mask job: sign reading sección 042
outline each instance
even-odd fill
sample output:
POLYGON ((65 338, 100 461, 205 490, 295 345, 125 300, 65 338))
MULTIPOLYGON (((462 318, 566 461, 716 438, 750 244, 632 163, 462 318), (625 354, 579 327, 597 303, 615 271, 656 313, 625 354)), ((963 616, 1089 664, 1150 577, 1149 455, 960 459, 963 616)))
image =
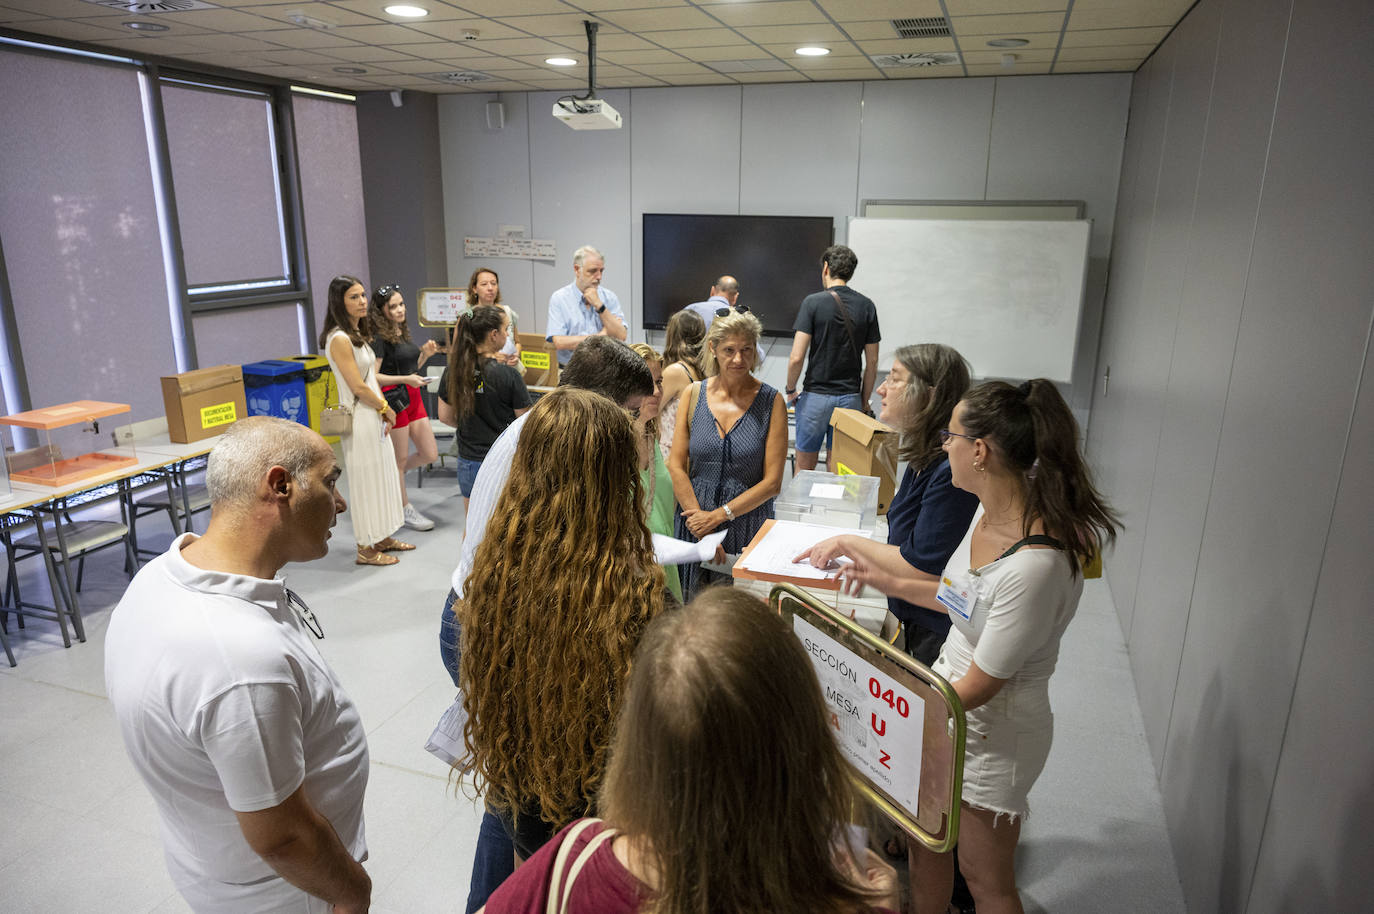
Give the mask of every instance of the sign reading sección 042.
POLYGON ((800 617, 793 616, 793 629, 811 660, 821 684, 830 721, 843 754, 858 771, 915 817, 919 799, 924 719, 923 700, 868 661, 800 617))

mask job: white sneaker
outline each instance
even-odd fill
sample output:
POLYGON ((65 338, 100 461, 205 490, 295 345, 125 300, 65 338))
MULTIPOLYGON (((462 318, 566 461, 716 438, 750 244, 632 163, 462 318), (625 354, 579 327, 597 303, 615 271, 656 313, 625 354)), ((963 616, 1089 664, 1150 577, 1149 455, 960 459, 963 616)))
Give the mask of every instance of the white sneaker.
POLYGON ((431 530, 435 526, 434 522, 416 509, 413 504, 408 503, 404 507, 404 522, 406 526, 419 531, 426 531, 431 530))

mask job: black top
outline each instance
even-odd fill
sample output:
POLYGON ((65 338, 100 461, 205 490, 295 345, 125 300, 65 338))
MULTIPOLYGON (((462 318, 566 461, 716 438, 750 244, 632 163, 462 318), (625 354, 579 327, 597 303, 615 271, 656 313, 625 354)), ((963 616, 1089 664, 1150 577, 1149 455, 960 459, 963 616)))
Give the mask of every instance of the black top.
MULTIPOLYGON (((916 570, 941 576, 947 563, 967 532, 978 505, 977 496, 953 486, 948 457, 942 456, 919 475, 908 465, 899 488, 888 508, 888 543, 899 546, 902 558, 916 570)), ((917 626, 939 634, 947 633, 951 625, 949 615, 917 606, 895 597, 888 597, 889 610, 907 626, 917 626)))
MULTIPOLYGON (((515 368, 487 358, 482 365, 483 382, 475 397, 473 412, 459 421, 457 428, 459 454, 463 459, 479 461, 483 459, 494 442, 516 417, 514 410, 528 408, 532 401, 522 375, 515 368)), ((446 366, 439 384, 438 396, 448 404, 449 370, 446 366)))
POLYGON ((412 341, 404 340, 393 343, 375 335, 371 342, 371 346, 379 361, 377 368, 377 373, 393 376, 403 376, 419 373, 419 363, 420 347, 412 341))
POLYGON ((803 300, 793 330, 811 335, 804 382, 804 390, 827 395, 857 394, 861 392, 864 345, 881 341, 875 305, 870 299, 847 286, 835 286, 830 290, 813 293, 803 300), (848 319, 846 323, 832 290, 842 299, 848 319))

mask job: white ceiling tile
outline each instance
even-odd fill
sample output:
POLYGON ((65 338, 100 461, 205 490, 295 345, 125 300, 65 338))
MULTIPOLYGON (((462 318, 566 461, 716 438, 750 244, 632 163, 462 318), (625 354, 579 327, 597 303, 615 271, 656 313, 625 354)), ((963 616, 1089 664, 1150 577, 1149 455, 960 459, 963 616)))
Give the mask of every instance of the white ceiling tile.
POLYGON ((939 17, 943 15, 939 0, 818 0, 821 6, 836 20, 869 20, 879 18, 888 18, 939 17))
POLYGON ((999 65, 968 65, 968 72, 969 76, 1003 76, 1010 77, 1015 76, 1042 75, 1050 73, 1050 66, 1048 62, 1019 63, 1012 69, 1003 68, 999 65))
POLYGON ((329 23, 335 27, 349 25, 372 25, 380 23, 378 18, 342 9, 333 4, 321 2, 306 2, 284 3, 277 0, 273 4, 256 6, 246 11, 278 22, 277 28, 287 25, 307 31, 312 29, 293 24, 291 16, 298 13, 320 21, 329 23))
POLYGON ((918 53, 925 52, 953 52, 956 50, 953 38, 925 38, 923 39, 902 39, 867 41, 858 42, 860 50, 868 55, 918 53))
POLYGON ((657 9, 640 9, 607 11, 598 16, 626 31, 639 32, 672 29, 692 29, 709 28, 718 25, 717 21, 700 10, 683 6, 676 6, 657 9))
POLYGON ((1054 66, 1052 72, 1057 73, 1119 72, 1134 72, 1142 62, 1138 60, 1102 60, 1100 61, 1059 61, 1054 66))
POLYGON ((949 15, 955 17, 969 15, 1025 13, 1057 11, 1065 11, 1069 5, 1068 0, 945 0, 949 15))
POLYGON ((844 35, 833 25, 826 23, 814 23, 794 25, 746 27, 737 30, 747 39, 762 44, 792 42, 800 44, 815 44, 824 45, 831 42, 845 42, 844 35))
POLYGON ((459 19, 433 22, 415 21, 408 23, 410 28, 436 38, 452 41, 470 41, 463 36, 464 30, 476 30, 480 36, 473 41, 477 43, 493 40, 530 37, 526 32, 490 19, 465 18, 459 19))
POLYGON ((647 40, 667 48, 701 48, 725 45, 746 44, 746 40, 732 30, 721 28, 713 29, 695 29, 664 31, 653 31, 639 33, 647 40))
POLYGON ((991 15, 954 17, 951 22, 951 27, 955 34, 961 37, 965 35, 991 36, 1000 35, 1018 37, 1026 37, 1021 33, 1052 33, 1057 35, 1064 25, 1065 14, 1061 12, 1009 15, 991 15))
POLYGON ((728 25, 735 27, 823 22, 828 21, 825 13, 812 0, 775 0, 775 2, 754 2, 732 3, 703 7, 704 11, 728 25))
POLYGON ((1107 46, 1083 47, 1062 47, 1059 52, 1058 59, 1062 61, 1075 60, 1104 60, 1131 59, 1142 60, 1154 49, 1154 45, 1111 45, 1107 46))
POLYGON ((1003 55, 1010 54, 1014 55, 1018 64, 1032 62, 1050 62, 1054 60, 1056 53, 1054 49, 1034 49, 1028 48, 971 50, 966 46, 961 54, 965 63, 971 66, 977 64, 1000 65, 1003 55))
POLYGON ((1171 30, 1165 27, 1093 30, 1071 30, 1066 32, 1061 46, 1074 47, 1124 45, 1157 45, 1171 30))

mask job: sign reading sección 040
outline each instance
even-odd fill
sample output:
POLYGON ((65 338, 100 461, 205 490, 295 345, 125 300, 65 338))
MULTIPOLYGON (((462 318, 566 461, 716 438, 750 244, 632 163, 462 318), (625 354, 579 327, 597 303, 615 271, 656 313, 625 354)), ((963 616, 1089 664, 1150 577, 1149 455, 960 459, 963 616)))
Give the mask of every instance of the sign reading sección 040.
POLYGON ((874 665, 800 617, 793 616, 793 629, 811 660, 821 684, 831 724, 842 752, 857 770, 915 817, 919 799, 924 719, 924 701, 874 665))

